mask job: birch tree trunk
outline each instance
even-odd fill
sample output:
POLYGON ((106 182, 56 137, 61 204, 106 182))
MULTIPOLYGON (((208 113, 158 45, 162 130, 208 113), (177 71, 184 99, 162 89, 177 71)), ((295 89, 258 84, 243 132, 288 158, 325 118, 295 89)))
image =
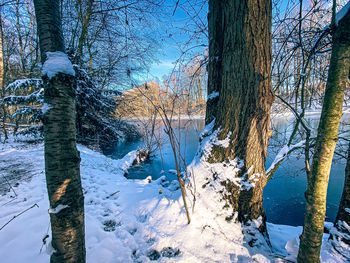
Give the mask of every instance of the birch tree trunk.
POLYGON ((303 232, 301 236, 298 258, 298 262, 303 263, 315 263, 320 262, 320 253, 322 242, 326 209, 326 199, 329 176, 334 152, 338 136, 338 131, 340 120, 342 116, 342 109, 346 84, 348 80, 350 65, 350 10, 340 21, 333 35, 333 41, 332 52, 325 95, 322 110, 311 169, 311 172, 308 178, 308 187, 305 193, 306 201, 306 211, 303 232))
POLYGON ((267 147, 270 134, 270 112, 273 99, 270 70, 271 66, 271 27, 272 5, 270 0, 260 0, 256 1, 250 0, 210 0, 209 5, 209 13, 208 17, 209 29, 209 61, 208 92, 209 98, 215 97, 207 101, 206 120, 206 125, 215 120, 214 129, 221 129, 217 137, 221 140, 231 133, 229 147, 225 148, 217 146, 213 146, 209 161, 213 163, 218 162, 224 162, 238 158, 244 162, 244 166, 236 176, 248 181, 252 174, 258 175, 259 179, 254 181, 255 187, 248 189, 240 189, 232 182, 228 180, 223 183, 230 194, 225 197, 231 205, 234 211, 238 211, 238 220, 244 223, 251 219, 258 219, 261 215, 263 222, 259 230, 265 233, 265 216, 262 204, 263 196, 263 190, 267 181, 265 174, 265 161, 267 154, 267 147))
MULTIPOLYGON (((51 78, 43 75, 44 87, 44 101, 50 108, 44 115, 45 163, 45 170, 50 206, 53 209, 63 205, 65 208, 56 213, 50 213, 51 226, 52 232, 52 245, 55 251, 51 256, 50 262, 54 263, 63 262, 85 262, 84 208, 84 200, 81 183, 80 172, 80 156, 76 146, 75 107, 75 98, 74 77, 63 73, 59 73, 51 78)), ((43 65, 47 58, 46 52, 65 52, 61 22, 59 14, 59 0, 34 0, 40 45, 41 57, 43 65)))

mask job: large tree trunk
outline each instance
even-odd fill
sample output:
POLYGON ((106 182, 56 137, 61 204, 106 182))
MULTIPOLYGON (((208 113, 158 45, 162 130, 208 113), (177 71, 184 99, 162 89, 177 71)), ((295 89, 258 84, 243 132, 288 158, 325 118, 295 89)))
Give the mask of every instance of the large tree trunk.
POLYGON ((254 181, 255 187, 248 189, 240 189, 234 184, 228 180, 224 183, 229 193, 226 197, 234 211, 238 211, 238 220, 244 223, 251 219, 256 219, 262 216, 263 222, 260 230, 265 232, 265 216, 262 204, 263 190, 267 181, 265 174, 265 161, 267 154, 267 147, 270 134, 270 112, 273 99, 270 70, 271 66, 271 27, 272 5, 270 0, 260 0, 256 1, 250 0, 210 0, 209 5, 209 63, 208 94, 212 95, 217 92, 219 96, 209 96, 206 114, 206 124, 215 120, 214 129, 219 130, 218 139, 224 139, 230 133, 230 142, 229 147, 225 148, 218 146, 213 146, 209 162, 224 162, 238 158, 244 162, 244 166, 236 176, 248 181, 252 174, 260 174, 258 181, 254 181))
POLYGON ((339 22, 339 26, 335 30, 333 37, 333 45, 326 89, 318 131, 313 159, 312 163, 311 172, 308 178, 308 186, 305 194, 306 200, 306 212, 304 222, 304 227, 300 242, 298 258, 298 262, 309 263, 320 262, 320 253, 323 233, 326 208, 326 199, 329 176, 334 152, 338 136, 338 130, 340 121, 342 114, 342 108, 346 86, 348 79, 350 64, 350 10, 339 22))
MULTIPOLYGON (((50 213, 52 236, 52 245, 55 250, 51 257, 51 262, 85 262, 84 208, 84 200, 82 190, 80 174, 80 156, 76 146, 75 105, 74 77, 68 74, 60 73, 51 78, 43 75, 44 85, 44 101, 50 108, 44 115, 45 162, 45 169, 47 186, 51 209, 62 207, 66 207, 56 213, 50 213)), ((40 44, 41 56, 43 63, 47 60, 46 52, 50 51, 53 52, 59 51, 65 53, 61 22, 59 15, 59 4, 58 0, 34 0, 40 44)))

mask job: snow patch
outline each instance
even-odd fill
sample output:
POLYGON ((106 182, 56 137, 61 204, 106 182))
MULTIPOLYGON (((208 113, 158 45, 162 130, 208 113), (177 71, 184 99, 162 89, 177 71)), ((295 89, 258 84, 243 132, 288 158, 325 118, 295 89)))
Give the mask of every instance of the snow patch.
POLYGON ((56 252, 56 250, 52 247, 52 243, 50 241, 46 248, 46 254, 50 256, 56 252))
POLYGON ((136 150, 134 150, 125 155, 120 161, 121 162, 121 166, 120 168, 125 172, 132 166, 134 162, 137 158, 137 155, 138 151, 136 150))
POLYGON ((42 75, 45 76, 45 75, 50 79, 52 79, 55 75, 59 73, 63 73, 69 75, 75 76, 75 72, 73 68, 72 64, 68 57, 65 53, 58 51, 54 52, 46 52, 47 58, 43 66, 42 71, 42 75))
POLYGON ((200 135, 200 136, 201 141, 205 136, 207 136, 211 134, 213 129, 215 125, 215 118, 214 120, 210 122, 210 123, 205 126, 200 135))
POLYGON ((56 214, 63 210, 64 209, 69 207, 68 205, 64 205, 60 204, 54 208, 52 208, 48 209, 48 213, 51 214, 56 214))
POLYGON ((217 137, 215 141, 213 141, 213 144, 219 146, 223 148, 225 148, 229 147, 230 139, 231 133, 232 135, 231 131, 229 131, 225 139, 221 140, 218 140, 217 137))
MULTIPOLYGON (((81 155, 81 175, 84 194, 86 233, 86 251, 87 263, 102 262, 106 263, 123 262, 152 262, 148 256, 151 251, 160 254, 159 262, 264 262, 282 262, 289 254, 285 247, 288 241, 297 237, 302 232, 302 227, 296 227, 267 224, 273 251, 264 249, 264 238, 254 242, 254 247, 249 246, 246 238, 243 234, 245 226, 235 223, 237 213, 232 214, 232 209, 225 208, 220 192, 222 179, 234 177, 235 171, 243 166, 242 162, 236 159, 224 164, 212 164, 202 161, 197 154, 189 169, 192 175, 189 180, 197 186, 196 198, 197 197, 191 224, 187 223, 178 182, 173 180, 168 187, 163 187, 164 177, 153 181, 145 180, 128 180, 123 175, 136 155, 132 153, 119 160, 113 160, 78 144, 81 155), (218 179, 207 181, 207 177, 212 175, 217 172, 218 179), (168 257, 174 251, 174 257, 168 257), (280 261, 275 256, 282 257, 280 261), (233 218, 227 221, 227 217, 233 218)), ((44 174, 44 144, 27 145, 13 142, 12 144, 0 144, 0 171, 4 170, 5 165, 20 159, 24 167, 31 167, 27 170, 34 175, 30 181, 20 181, 16 191, 18 195, 15 199, 9 192, 0 198, 0 226, 34 203, 38 204, 39 208, 29 210, 2 229, 0 236, 0 258, 8 262, 31 262, 42 263, 49 262, 49 256, 52 252, 50 236, 46 241, 46 253, 38 253, 44 237, 49 232, 50 220, 46 209, 49 204, 44 174)), ((326 238, 320 255, 323 263, 345 262, 336 254, 331 254, 326 238)), ((251 221, 250 232, 261 225, 261 218, 251 221)), ((187 192, 190 212, 192 209, 191 194, 187 192)), ((260 175, 252 175, 249 179, 255 180, 260 175)), ((202 142, 207 142, 209 135, 202 142)))
POLYGON ((300 241, 299 238, 300 237, 295 237, 292 239, 287 241, 286 245, 285 246, 286 251, 291 254, 294 259, 296 259, 298 254, 300 241))
POLYGON ((199 152, 197 152, 197 155, 202 155, 202 159, 205 160, 210 156, 212 148, 215 145, 220 147, 225 148, 229 147, 230 141, 231 131, 228 132, 226 138, 222 140, 218 140, 218 134, 220 133, 221 129, 219 128, 214 131, 213 130, 215 124, 215 120, 213 120, 210 124, 206 125, 200 135, 201 145, 200 149, 199 147, 199 152))
POLYGON ((212 92, 212 93, 208 95, 207 99, 210 100, 215 98, 219 96, 219 92, 212 92))
POLYGON ((44 103, 41 108, 42 114, 45 115, 52 107, 50 104, 46 103, 44 103))

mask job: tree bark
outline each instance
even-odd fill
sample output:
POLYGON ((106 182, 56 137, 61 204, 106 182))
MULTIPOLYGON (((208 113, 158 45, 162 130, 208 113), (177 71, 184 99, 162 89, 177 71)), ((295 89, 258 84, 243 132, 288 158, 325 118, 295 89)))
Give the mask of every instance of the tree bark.
POLYGON ((255 187, 248 190, 241 190, 230 181, 224 183, 230 195, 226 196, 234 211, 238 211, 238 221, 245 222, 251 219, 256 219, 262 216, 263 222, 260 231, 265 232, 265 216, 262 204, 262 193, 267 181, 265 174, 265 161, 267 154, 267 147, 270 134, 270 112, 273 99, 271 80, 271 27, 272 5, 270 0, 227 0, 223 1, 211 0, 209 4, 209 13, 208 17, 209 29, 209 59, 208 94, 220 94, 214 98, 208 100, 206 114, 206 125, 215 119, 214 129, 221 129, 217 137, 222 140, 230 133, 230 142, 229 147, 225 148, 218 146, 213 146, 209 162, 224 162, 238 158, 244 162, 244 166, 236 176, 247 179, 254 174, 260 174, 259 180, 255 182, 255 187))
MULTIPOLYGON (((51 256, 50 262, 54 263, 63 262, 85 262, 84 206, 84 200, 81 183, 80 172, 80 156, 76 146, 75 107, 75 101, 74 76, 59 73, 50 80, 47 76, 43 76, 44 86, 44 101, 51 107, 45 114, 43 119, 44 125, 45 157, 45 170, 49 199, 51 208, 55 208, 59 205, 69 206, 57 213, 50 213, 51 226, 52 232, 52 245, 55 251, 51 256)), ((34 0, 40 45, 41 57, 43 65, 46 59, 46 52, 51 51, 53 52, 58 51, 65 52, 61 23, 59 15, 59 4, 58 0, 34 0)))
POLYGON ((37 24, 37 28, 39 37, 39 41, 41 58, 42 62, 45 62, 46 58, 46 52, 50 51, 53 52, 58 51, 65 52, 65 48, 63 35, 62 30, 61 19, 59 15, 59 0, 48 1, 50 0, 35 0, 34 2, 37 24))
POLYGON ((83 49, 88 39, 88 30, 89 28, 93 5, 94 4, 94 0, 90 0, 87 2, 86 13, 84 13, 84 6, 83 6, 81 1, 77 1, 80 6, 80 10, 81 14, 80 13, 81 25, 81 32, 79 38, 77 50, 76 55, 77 56, 76 63, 78 63, 81 68, 83 64, 83 49))
MULTIPOLYGON (((340 249, 338 245, 339 242, 343 242, 350 246, 350 188, 350 145, 349 143, 347 162, 345 172, 345 180, 341 199, 335 223, 335 227, 337 231, 331 232, 330 240, 336 250, 340 249)), ((348 254, 347 256, 350 256, 350 250, 348 254)), ((341 253, 344 251, 340 251, 341 253)))
POLYGON ((326 89, 315 148, 311 169, 311 173, 308 177, 308 186, 305 194, 306 200, 306 211, 303 232, 301 237, 298 258, 298 262, 309 263, 320 262, 320 253, 323 233, 326 208, 326 199, 329 176, 334 152, 338 136, 338 130, 340 121, 342 114, 342 108, 346 86, 348 79, 350 64, 350 11, 339 21, 339 25, 335 30, 333 37, 333 45, 326 89))

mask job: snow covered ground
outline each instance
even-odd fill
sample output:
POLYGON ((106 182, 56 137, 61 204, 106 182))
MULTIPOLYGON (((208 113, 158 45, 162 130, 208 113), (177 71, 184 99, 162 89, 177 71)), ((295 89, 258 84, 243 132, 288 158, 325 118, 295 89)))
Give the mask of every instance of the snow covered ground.
MULTIPOLYGON (((81 174, 85 197, 86 239, 87 263, 142 262, 210 262, 294 262, 297 251, 297 239, 303 228, 297 227, 267 224, 272 245, 271 249, 261 244, 251 248, 242 232, 241 225, 226 221, 223 216, 217 216, 224 212, 207 198, 197 201, 191 224, 188 225, 180 193, 177 182, 168 182, 161 178, 155 181, 143 180, 128 180, 123 176, 137 155, 133 151, 120 160, 113 160, 82 146, 78 146, 81 153, 81 174)), ((49 262, 50 246, 50 229, 48 210, 49 206, 45 182, 43 150, 43 144, 32 144, 15 142, 11 139, 10 143, 0 145, 0 228, 15 216, 28 209, 27 211, 15 218, 0 231, 0 259, 2 263, 49 262), (18 178, 16 185, 9 179, 17 171, 23 175, 18 178), (14 188, 9 188, 6 179, 14 188)), ((334 252, 326 241, 328 237, 325 233, 322 254, 322 262, 345 262, 340 255, 334 252)), ((194 170, 197 175, 202 170, 193 163, 194 170)))

